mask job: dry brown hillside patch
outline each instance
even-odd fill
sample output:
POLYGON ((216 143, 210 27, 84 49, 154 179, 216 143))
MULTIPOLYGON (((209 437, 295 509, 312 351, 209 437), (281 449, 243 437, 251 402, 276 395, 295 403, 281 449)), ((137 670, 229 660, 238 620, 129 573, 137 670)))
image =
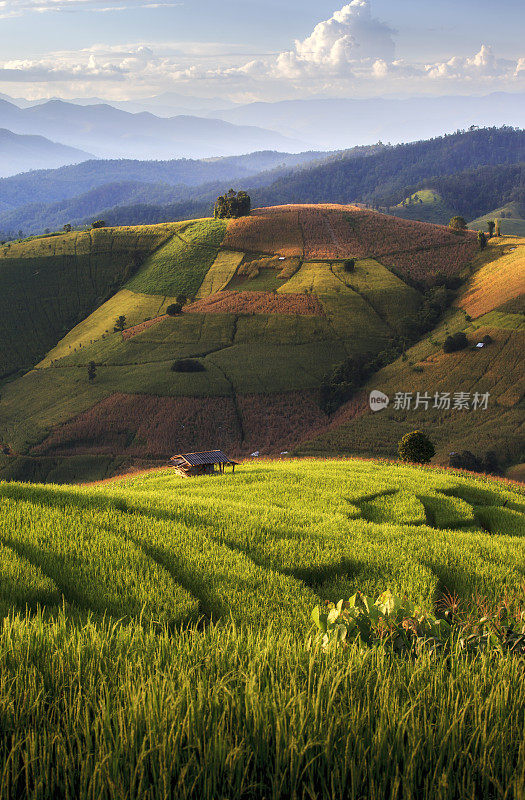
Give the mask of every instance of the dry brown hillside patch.
POLYGON ((280 293, 249 291, 222 291, 202 300, 196 302, 184 308, 184 313, 207 313, 258 314, 275 314, 313 316, 324 316, 323 306, 315 295, 296 293, 285 294, 280 293))

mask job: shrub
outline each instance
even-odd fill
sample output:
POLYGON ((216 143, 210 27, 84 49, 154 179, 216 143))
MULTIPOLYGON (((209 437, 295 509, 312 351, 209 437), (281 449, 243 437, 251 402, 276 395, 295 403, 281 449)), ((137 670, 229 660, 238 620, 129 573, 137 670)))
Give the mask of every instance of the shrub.
POLYGON ((468 340, 466 334, 463 332, 459 332, 455 334, 446 338, 443 347, 444 353, 450 353, 459 351, 465 349, 468 345, 468 340))
POLYGON ((428 464, 436 452, 434 446, 426 434, 421 431, 414 431, 405 435, 400 442, 398 446, 398 451, 400 459, 405 462, 409 462, 423 464, 428 464))
POLYGON ((192 359, 177 359, 173 364, 170 370, 174 372, 185 373, 191 373, 207 371, 206 370, 205 366, 199 361, 192 359))
POLYGON ((182 304, 178 302, 171 304, 167 307, 166 312, 169 316, 173 316, 180 315, 182 312, 182 304))
POLYGON ((484 250, 486 248, 487 244, 487 240, 486 236, 484 232, 480 230, 478 234, 477 238, 480 249, 480 250, 484 250))
POLYGON ((467 226, 465 219, 461 216, 454 216, 450 221, 449 228, 456 231, 462 231, 466 230, 467 226))

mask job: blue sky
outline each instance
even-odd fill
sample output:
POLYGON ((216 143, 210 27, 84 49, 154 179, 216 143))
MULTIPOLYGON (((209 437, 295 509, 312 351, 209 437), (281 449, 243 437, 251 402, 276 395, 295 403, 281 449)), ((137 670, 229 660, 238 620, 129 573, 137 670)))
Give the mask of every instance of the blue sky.
POLYGON ((0 15, 3 37, 0 59, 0 91, 16 96, 105 96, 112 99, 140 97, 168 91, 230 98, 237 101, 282 99, 306 95, 359 96, 434 93, 481 93, 502 89, 518 91, 525 87, 525 5, 522 0, 461 0, 349 0, 227 0, 188 0, 179 3, 168 0, 0 0, 0 15))

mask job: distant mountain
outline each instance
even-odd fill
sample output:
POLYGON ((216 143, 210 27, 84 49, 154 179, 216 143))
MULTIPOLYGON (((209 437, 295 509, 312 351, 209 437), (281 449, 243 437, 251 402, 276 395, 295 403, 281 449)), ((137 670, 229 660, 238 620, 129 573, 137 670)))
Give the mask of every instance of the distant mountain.
POLYGON ((0 129, 0 178, 31 170, 46 169, 53 169, 68 164, 75 164, 91 157, 89 153, 51 141, 41 136, 16 134, 6 129, 0 129))
MULTIPOLYGON (((239 105, 223 98, 196 97, 168 91, 155 96, 122 101, 109 100, 98 97, 79 97, 65 101, 77 105, 86 106, 106 104, 131 113, 149 112, 161 117, 169 117, 179 115, 213 116, 212 112, 217 109, 224 111, 239 105)), ((23 98, 13 98, 0 92, 0 98, 23 108, 44 104, 50 101, 64 99, 57 97, 48 97, 30 101, 23 98)))
POLYGON ((43 232, 46 228, 59 230, 65 223, 82 224, 89 218, 104 216, 108 208, 135 205, 162 206, 205 196, 213 198, 233 184, 246 183, 252 186, 262 186, 272 182, 291 168, 314 162, 326 156, 321 152, 294 154, 263 151, 242 156, 205 160, 143 161, 121 160, 92 160, 70 167, 54 170, 37 171, 0 180, 0 228, 4 238, 20 229, 27 233, 43 232))
POLYGON ((366 99, 316 99, 285 101, 274 103, 253 103, 220 112, 214 112, 213 116, 240 125, 255 125, 278 131, 285 135, 308 140, 318 147, 329 149, 340 149, 380 141, 396 143, 425 139, 473 126, 486 127, 507 125, 525 127, 525 93, 514 94, 501 92, 482 97, 470 96, 416 97, 405 99, 376 98, 366 99))
POLYGON ((39 134, 68 145, 85 149, 103 158, 122 158, 163 159, 180 157, 209 158, 268 149, 295 152, 307 149, 304 143, 258 127, 240 126, 221 120, 189 116, 161 118, 149 113, 130 114, 106 104, 82 106, 55 100, 23 109, 4 100, 0 100, 0 125, 20 134, 39 134))

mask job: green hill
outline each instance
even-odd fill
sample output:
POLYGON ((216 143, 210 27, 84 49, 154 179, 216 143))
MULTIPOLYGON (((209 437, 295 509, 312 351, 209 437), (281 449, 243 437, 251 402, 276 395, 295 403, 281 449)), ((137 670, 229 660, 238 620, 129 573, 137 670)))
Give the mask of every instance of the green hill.
MULTIPOLYGON (((120 271, 107 300, 45 349, 39 336, 32 369, 16 379, 5 380, 0 392, 0 441, 11 449, 0 457, 0 476, 18 479, 66 481, 103 477, 134 464, 162 464, 174 452, 221 448, 240 456, 256 451, 270 455, 300 447, 302 452, 330 455, 342 452, 395 456, 397 441, 418 416, 396 416, 397 424, 383 430, 385 416, 364 414, 359 396, 339 410, 320 396, 330 375, 358 366, 373 372, 400 352, 407 328, 420 315, 437 314, 431 303, 450 301, 452 294, 425 295, 433 286, 468 278, 465 290, 478 279, 478 246, 474 234, 458 235, 441 226, 413 222, 349 206, 323 205, 261 208, 239 221, 198 220, 147 229, 105 229, 101 243, 114 240, 117 256, 133 230, 141 247, 162 236, 126 276, 120 271), (170 316, 166 312, 182 293, 189 301, 180 315, 170 316), (117 318, 124 317, 123 331, 114 330, 117 318), (96 375, 89 379, 88 365, 94 362, 96 375), (344 266, 350 257, 356 262, 350 272, 344 266), (363 425, 355 437, 353 425, 363 425)), ((521 317, 508 303, 518 299, 518 285, 507 278, 482 305, 472 330, 495 332, 493 348, 469 355, 462 378, 456 369, 442 371, 439 386, 449 381, 451 393, 473 385, 473 370, 492 357, 489 386, 505 375, 497 390, 497 406, 483 419, 493 424, 503 402, 506 422, 490 440, 499 457, 509 466, 523 460, 515 441, 519 425, 519 359, 508 369, 508 354, 517 351, 521 317)), ((409 378, 419 387, 425 379, 432 390, 439 374, 418 362, 437 355, 447 331, 465 328, 465 311, 451 309, 441 326, 402 361, 409 378)), ((507 256, 493 244, 483 257, 487 272, 482 286, 492 286, 494 271, 489 264, 507 264, 511 276, 518 246, 509 244, 507 256)), ((454 417, 434 433, 441 464, 459 440, 454 417)), ((46 250, 46 238, 16 245, 18 255, 46 250)), ((466 417, 460 443, 472 449, 477 433, 466 417)), ((48 320, 48 305, 27 293, 36 318, 48 320)), ((67 276, 56 290, 68 298, 73 288, 67 276)), ((446 364, 459 364, 464 355, 455 354, 446 364)), ((390 392, 399 377, 394 364, 390 392)), ((49 270, 59 261, 48 258, 49 270)))
POLYGON ((469 223, 469 228, 487 231, 487 224, 489 220, 499 219, 501 235, 518 236, 525 236, 525 204, 517 202, 510 202, 501 207, 478 218, 469 223))
POLYGON ((501 620, 515 619, 521 604, 524 560, 525 497, 518 487, 441 471, 371 461, 309 461, 244 463, 234 474, 185 480, 168 469, 95 487, 47 486, 1 483, 0 610, 5 619, 0 630, 0 702, 4 710, 0 736, 1 797, 13 800, 30 796, 44 800, 66 796, 64 786, 79 800, 95 797, 147 797, 178 795, 186 798, 297 797, 334 798, 387 797, 403 769, 404 794, 424 800, 502 796, 506 786, 514 786, 516 799, 523 793, 523 711, 525 700, 520 654, 493 645, 501 637, 501 620), (452 601, 456 624, 470 613, 474 635, 481 617, 500 620, 486 653, 482 646, 467 656, 458 645, 433 653, 429 640, 410 656, 386 643, 368 646, 364 627, 362 640, 334 652, 308 645, 313 607, 362 592, 374 598, 387 589, 441 617, 452 601))
POLYGON ((439 224, 448 224, 451 218, 458 213, 452 206, 445 202, 442 196, 437 192, 431 189, 421 189, 411 195, 397 205, 390 208, 389 212, 403 218, 408 219, 439 224))

